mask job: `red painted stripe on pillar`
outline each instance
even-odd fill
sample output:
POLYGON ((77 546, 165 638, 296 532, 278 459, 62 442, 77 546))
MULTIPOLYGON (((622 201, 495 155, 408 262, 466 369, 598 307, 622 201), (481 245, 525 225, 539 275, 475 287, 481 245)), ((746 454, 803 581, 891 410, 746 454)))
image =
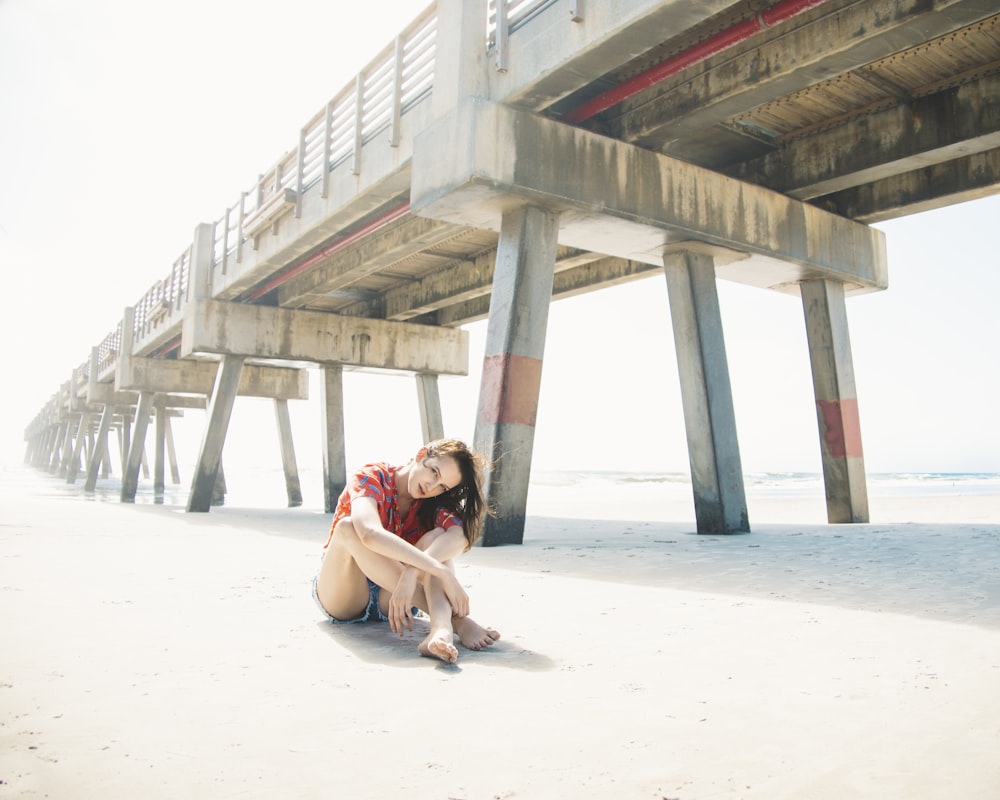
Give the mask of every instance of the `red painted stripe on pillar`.
POLYGON ((823 434, 827 450, 831 456, 836 458, 851 457, 863 457, 860 424, 857 399, 845 398, 838 401, 818 401, 817 403, 823 422, 823 434))
POLYGON ((536 421, 542 363, 539 359, 507 353, 487 356, 484 360, 479 413, 480 419, 488 423, 518 424, 534 426, 536 421))

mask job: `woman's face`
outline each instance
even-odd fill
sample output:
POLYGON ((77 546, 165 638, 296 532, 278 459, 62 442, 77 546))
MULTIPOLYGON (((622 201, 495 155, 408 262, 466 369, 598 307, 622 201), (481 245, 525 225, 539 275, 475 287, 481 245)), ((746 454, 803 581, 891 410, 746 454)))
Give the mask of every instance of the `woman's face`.
POLYGON ((461 473, 457 462, 451 456, 428 456, 416 461, 409 475, 408 488, 412 497, 416 499, 435 497, 459 485, 461 481, 461 473))

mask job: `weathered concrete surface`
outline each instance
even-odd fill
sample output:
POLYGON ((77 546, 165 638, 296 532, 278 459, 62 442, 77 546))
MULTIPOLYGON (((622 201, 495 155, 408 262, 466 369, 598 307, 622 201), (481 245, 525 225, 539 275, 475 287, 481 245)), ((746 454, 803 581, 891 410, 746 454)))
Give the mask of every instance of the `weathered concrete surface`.
POLYGON ((208 416, 196 465, 187 506, 188 512, 205 512, 209 511, 221 472, 222 451, 243 369, 243 358, 238 356, 225 356, 219 366, 208 410, 208 416))
POLYGON ((666 257, 664 264, 680 381, 698 534, 721 534, 749 532, 749 524, 730 379, 713 263, 710 256, 694 253, 677 253, 666 257))
POLYGON ((438 221, 405 215, 357 241, 332 244, 321 252, 331 251, 329 255, 319 260, 316 265, 288 279, 275 289, 279 307, 294 308, 304 307, 357 280, 361 277, 375 273, 397 261, 439 244, 456 235, 456 227, 438 221))
POLYGON ((676 147, 688 150, 694 145, 689 141, 678 145, 677 140, 692 137, 747 110, 821 82, 832 75, 849 71, 996 13, 995 0, 961 0, 944 4, 930 0, 866 0, 818 16, 807 24, 761 32, 752 41, 707 62, 693 75, 690 70, 662 82, 657 98, 645 96, 623 102, 610 124, 610 136, 645 146, 649 137, 655 138, 658 151, 685 157, 676 147), (675 140, 663 149, 662 140, 675 140))
POLYGON ((512 209, 504 215, 497 254, 474 439, 475 449, 492 461, 483 486, 487 501, 495 514, 485 520, 481 543, 486 546, 519 543, 523 540, 524 526, 544 349, 556 251, 557 215, 531 206, 512 209))
POLYGON ((939 208, 945 198, 951 203, 960 203, 993 195, 1000 191, 1000 147, 990 151, 931 165, 824 196, 821 200, 824 207, 843 216, 867 223, 872 223, 939 208))
POLYGON ((894 176, 899 173, 1000 147, 1000 73, 993 73, 957 87, 881 111, 876 111, 832 128, 824 133, 788 142, 780 150, 742 165, 733 173, 740 177, 749 177, 794 197, 808 199, 894 176), (854 146, 858 141, 866 143, 864 147, 854 146))
POLYGON ((468 373, 468 335, 465 331, 407 323, 340 316, 323 312, 293 311, 268 307, 209 301, 189 309, 185 317, 181 350, 182 357, 200 352, 299 361, 443 374, 464 375, 468 373))
POLYGON ((817 412, 828 517, 830 523, 862 523, 870 521, 858 402, 844 293, 840 285, 826 281, 811 281, 802 283, 801 289, 817 412))
POLYGON ((690 28, 733 5, 731 0, 593 0, 578 4, 583 19, 575 23, 567 12, 567 4, 555 3, 536 16, 529 25, 510 37, 507 71, 489 70, 489 98, 524 108, 538 110, 597 80, 622 64, 623 54, 639 55, 657 47, 670 35, 690 28))
MULTIPOLYGON (((119 391, 128 389, 160 393, 186 393, 208 395, 212 393, 219 367, 217 362, 126 357, 119 360, 116 376, 116 385, 119 391)), ((308 375, 306 370, 271 366, 247 365, 243 371, 237 392, 242 396, 303 400, 308 399, 308 375)))
POLYGON ((321 425, 321 440, 323 467, 324 508, 327 513, 334 513, 339 495, 345 487, 347 478, 343 389, 343 368, 338 365, 324 365, 321 370, 322 378, 320 385, 321 425))
POLYGON ((880 232, 777 193, 681 161, 524 112, 486 102, 470 101, 420 135, 414 145, 412 213, 467 225, 498 230, 503 213, 526 202, 560 213, 559 243, 658 265, 672 248, 690 249, 691 239, 714 246, 719 276, 763 287, 787 289, 799 281, 819 278, 843 282, 850 291, 885 289, 888 281, 884 237, 880 232))
POLYGON ((301 199, 299 216, 288 214, 280 220, 275 233, 266 231, 258 236, 255 249, 248 241, 243 245, 239 261, 233 258, 228 259, 224 275, 221 263, 216 264, 212 274, 213 297, 222 300, 236 299, 260 282, 321 246, 332 237, 359 225, 380 211, 404 204, 410 182, 409 165, 414 131, 426 127, 432 104, 427 99, 410 108, 400 119, 402 133, 398 146, 390 146, 388 132, 384 131, 364 143, 360 157, 361 172, 355 176, 349 158, 331 171, 327 196, 323 197, 319 191, 306 192, 301 199))
POLYGON ((444 427, 437 376, 428 374, 417 374, 416 379, 416 389, 423 441, 428 442, 444 437, 444 427))

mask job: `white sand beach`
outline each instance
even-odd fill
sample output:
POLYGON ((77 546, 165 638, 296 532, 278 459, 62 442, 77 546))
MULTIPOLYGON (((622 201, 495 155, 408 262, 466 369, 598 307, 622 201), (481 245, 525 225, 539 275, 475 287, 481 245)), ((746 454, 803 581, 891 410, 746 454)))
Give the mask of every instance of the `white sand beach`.
POLYGON ((504 639, 487 652, 462 651, 457 667, 417 657, 418 631, 398 639, 382 625, 332 626, 322 620, 308 593, 329 517, 303 509, 263 511, 225 506, 197 516, 173 507, 98 501, 58 488, 54 478, 13 470, 0 479, 0 798, 384 798, 590 798, 826 800, 877 798, 991 800, 1000 794, 1000 499, 993 495, 873 504, 873 524, 831 527, 790 501, 771 500, 751 510, 752 535, 697 537, 690 522, 529 516, 525 545, 472 550, 458 567, 476 618, 501 629, 504 639))

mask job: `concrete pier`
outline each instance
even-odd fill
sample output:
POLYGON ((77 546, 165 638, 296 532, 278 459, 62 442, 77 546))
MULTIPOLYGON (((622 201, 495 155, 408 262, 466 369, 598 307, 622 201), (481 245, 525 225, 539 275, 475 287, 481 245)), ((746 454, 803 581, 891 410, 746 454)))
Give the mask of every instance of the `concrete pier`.
POLYGON ((481 544, 487 546, 522 542, 546 330, 552 287, 559 217, 538 207, 522 206, 505 214, 501 226, 494 277, 475 436, 475 448, 490 458, 492 466, 485 481, 486 500, 496 515, 486 518, 481 544))
POLYGON ((220 363, 208 411, 208 419, 200 448, 187 506, 187 511, 208 512, 211 505, 222 456, 222 451, 241 377, 244 358, 237 356, 225 356, 220 363))
POLYGON ((749 524, 727 359, 717 292, 713 257, 705 254, 682 252, 668 255, 664 261, 680 381, 698 533, 705 534, 749 532, 749 524))
POLYGON ((339 495, 347 483, 347 470, 345 450, 345 426, 343 400, 343 370, 341 366, 327 365, 322 368, 320 403, 321 409, 321 441, 323 465, 324 510, 328 513, 334 513, 339 495))
POLYGON ((301 506, 303 501, 292 435, 288 404, 288 400, 281 398, 275 398, 274 403, 275 417, 278 431, 279 445, 289 507, 301 506))
POLYGON ((819 429, 828 518, 830 523, 869 522, 869 512, 859 413, 843 285, 835 282, 817 280, 803 282, 800 287, 805 318, 819 429))

